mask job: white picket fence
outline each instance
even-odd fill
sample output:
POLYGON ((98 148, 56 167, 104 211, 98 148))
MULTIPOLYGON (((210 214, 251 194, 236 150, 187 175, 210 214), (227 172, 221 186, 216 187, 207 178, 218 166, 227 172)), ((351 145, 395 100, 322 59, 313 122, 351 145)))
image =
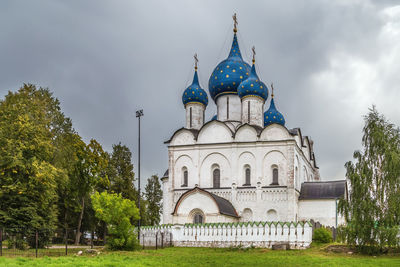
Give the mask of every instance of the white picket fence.
POLYGON ((146 246, 156 246, 156 235, 158 238, 157 242, 160 247, 160 237, 166 239, 161 242, 175 246, 190 247, 248 247, 252 246, 257 247, 270 248, 276 244, 286 244, 292 249, 303 249, 309 247, 312 241, 312 225, 308 222, 247 222, 245 223, 214 223, 206 224, 164 225, 149 227, 142 227, 140 242, 146 246))

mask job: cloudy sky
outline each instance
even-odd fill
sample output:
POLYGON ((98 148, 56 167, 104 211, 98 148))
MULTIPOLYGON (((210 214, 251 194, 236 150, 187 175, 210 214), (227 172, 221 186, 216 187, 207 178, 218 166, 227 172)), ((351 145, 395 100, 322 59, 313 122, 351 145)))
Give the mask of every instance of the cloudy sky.
MULTIPOLYGON (((145 109, 142 124, 142 177, 164 173, 167 167, 167 148, 163 143, 177 129, 184 125, 184 110, 181 100, 182 91, 191 81, 193 73, 193 53, 199 54, 199 74, 202 87, 207 89, 208 79, 214 67, 227 56, 232 37, 232 13, 238 13, 239 43, 245 60, 250 61, 250 48, 254 45, 257 51, 258 74, 266 84, 275 83, 277 108, 284 114, 288 128, 300 127, 303 134, 311 136, 315 143, 315 152, 323 180, 344 179, 344 163, 352 158, 353 151, 360 148, 363 121, 362 117, 373 104, 393 123, 400 125, 400 6, 390 1, 345 0, 341 1, 284 1, 187 1, 133 1, 67 0, 29 1, 1 0, 0 5, 0 94, 2 98, 10 90, 15 92, 24 82, 50 88, 61 102, 63 112, 72 119, 76 129, 85 140, 95 137, 108 151, 117 141, 128 145, 134 154, 135 170, 137 158, 137 121, 134 110, 145 109)), ((209 104, 206 114, 208 119, 217 111, 213 102, 209 104)))

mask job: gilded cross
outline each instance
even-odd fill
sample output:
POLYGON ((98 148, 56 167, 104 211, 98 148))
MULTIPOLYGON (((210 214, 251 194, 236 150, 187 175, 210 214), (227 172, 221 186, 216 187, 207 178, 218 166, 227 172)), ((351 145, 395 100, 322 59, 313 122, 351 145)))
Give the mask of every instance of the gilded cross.
POLYGON ((273 99, 274 95, 274 90, 273 83, 271 83, 271 88, 272 92, 271 96, 273 99))
POLYGON ((256 56, 255 46, 252 47, 253 59, 252 58, 254 64, 255 61, 255 54, 256 56))
POLYGON ((236 14, 235 12, 233 16, 232 16, 234 23, 234 32, 237 32, 237 27, 238 23, 236 14))
POLYGON ((195 68, 197 71, 197 66, 199 59, 198 61, 197 53, 194 54, 195 64, 195 68))

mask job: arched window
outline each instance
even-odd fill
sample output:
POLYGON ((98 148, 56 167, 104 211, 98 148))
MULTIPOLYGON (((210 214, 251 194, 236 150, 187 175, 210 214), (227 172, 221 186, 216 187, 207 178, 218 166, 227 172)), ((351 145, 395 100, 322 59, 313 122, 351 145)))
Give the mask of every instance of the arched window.
POLYGON ((220 170, 219 168, 215 168, 213 171, 213 188, 220 188, 220 170))
POLYGON ((272 184, 270 185, 279 185, 278 178, 279 178, 278 167, 276 166, 275 165, 272 169, 272 184))
POLYGON ((192 107, 190 107, 190 128, 192 128, 192 107))
POLYGON ((227 96, 227 120, 229 120, 229 96, 227 96))
POLYGON ((185 166, 182 170, 182 187, 187 187, 188 185, 188 171, 186 167, 185 166))
POLYGON ((296 189, 300 190, 300 185, 299 181, 300 179, 298 171, 298 167, 296 165, 295 170, 295 181, 296 189))
POLYGON ((193 223, 196 224, 202 224, 203 222, 203 215, 200 213, 195 213, 193 219, 193 223))
POLYGON ((250 101, 248 101, 248 122, 250 125, 250 101))
POLYGON ((249 166, 247 166, 249 165, 245 166, 245 181, 244 185, 246 186, 250 186, 251 184, 251 170, 249 166))

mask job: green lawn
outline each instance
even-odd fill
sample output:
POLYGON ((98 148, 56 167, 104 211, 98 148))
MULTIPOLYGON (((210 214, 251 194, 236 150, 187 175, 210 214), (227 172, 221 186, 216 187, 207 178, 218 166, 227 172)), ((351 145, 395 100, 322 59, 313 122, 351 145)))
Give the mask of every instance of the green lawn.
POLYGON ((98 256, 65 256, 61 257, 23 258, 16 258, 0 257, 0 266, 188 266, 192 267, 197 266, 338 266, 342 267, 347 266, 400 266, 400 256, 376 256, 378 257, 355 255, 350 255, 343 253, 324 252, 323 248, 319 247, 315 247, 307 250, 275 251, 264 249, 236 250, 230 249, 198 248, 167 248, 160 250, 147 250, 135 252, 110 252, 102 253, 98 256))

